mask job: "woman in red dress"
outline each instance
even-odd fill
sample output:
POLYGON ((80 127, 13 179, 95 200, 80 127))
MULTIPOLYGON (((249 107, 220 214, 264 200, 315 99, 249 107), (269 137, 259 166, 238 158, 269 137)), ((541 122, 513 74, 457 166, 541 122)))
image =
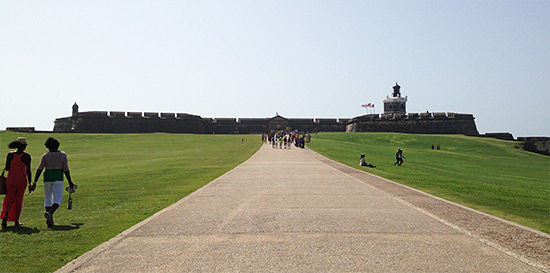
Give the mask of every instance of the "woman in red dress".
POLYGON ((10 152, 7 156, 5 168, 8 172, 7 183, 7 193, 3 201, 0 216, 2 220, 1 226, 3 228, 7 227, 7 221, 14 221, 16 227, 21 226, 19 219, 21 213, 24 194, 26 189, 27 183, 31 184, 31 172, 30 168, 31 162, 31 156, 23 151, 27 148, 26 138, 21 137, 10 143, 8 148, 17 149, 15 152, 10 152))

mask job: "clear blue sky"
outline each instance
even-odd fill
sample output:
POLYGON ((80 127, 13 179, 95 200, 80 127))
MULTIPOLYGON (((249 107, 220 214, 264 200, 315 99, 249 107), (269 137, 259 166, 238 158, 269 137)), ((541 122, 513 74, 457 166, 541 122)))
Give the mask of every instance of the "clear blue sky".
POLYGON ((365 113, 364 103, 374 103, 379 114, 382 110, 382 100, 392 92, 392 87, 398 80, 403 94, 408 96, 407 112, 453 112, 474 114, 479 132, 510 132, 517 136, 550 135, 550 1, 446 1, 442 0, 366 1, 337 0, 331 1, 230 1, 160 1, 8 1, 0 0, 0 129, 15 126, 33 126, 38 129, 52 130, 54 118, 70 116, 72 103, 78 102, 81 111, 134 111, 190 113, 206 117, 264 118, 274 116, 276 112, 288 118, 351 118, 365 113))

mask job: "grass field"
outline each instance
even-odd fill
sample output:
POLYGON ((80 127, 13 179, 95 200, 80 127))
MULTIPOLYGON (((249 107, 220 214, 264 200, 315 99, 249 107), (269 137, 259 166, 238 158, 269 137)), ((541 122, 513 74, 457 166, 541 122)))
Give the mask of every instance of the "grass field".
MULTIPOLYGON (((77 193, 73 195, 73 210, 67 210, 66 194, 60 209, 55 214, 56 227, 47 229, 44 218, 42 181, 38 185, 37 190, 31 194, 25 194, 22 213, 20 221, 26 225, 22 228, 9 227, 0 232, 0 272, 49 272, 57 269, 80 255, 167 206, 175 202, 241 163, 250 157, 261 145, 258 136, 223 135, 145 134, 53 134, 61 143, 60 150, 67 152, 73 180, 79 187, 77 193)), ((19 136, 27 137, 29 144, 27 151, 32 157, 32 169, 33 177, 40 160, 41 155, 47 151, 43 144, 50 134, 28 134, 0 132, 0 162, 3 168, 8 150, 7 144, 19 136)))
MULTIPOLYGON (((25 195, 21 220, 26 226, 18 229, 11 227, 0 232, 0 272, 52 272, 80 255, 185 196, 249 158, 260 146, 259 136, 159 134, 53 134, 61 143, 60 149, 67 152, 74 182, 80 186, 74 197, 74 208, 70 211, 66 209, 66 196, 61 208, 55 213, 56 227, 47 229, 43 215, 43 188, 41 182, 36 192, 25 195)), ((334 160, 422 190, 452 201, 549 233, 550 229, 550 157, 535 154, 517 148, 514 142, 459 136, 391 134, 383 133, 321 133, 315 136, 308 147, 334 160), (358 163, 361 152, 367 154, 367 162, 377 165, 377 169, 359 168, 358 163), (393 166, 397 148, 403 149, 406 158, 403 166, 393 166), (431 150, 432 144, 441 146, 441 150, 431 150)), ((49 134, 27 134, 0 132, 0 164, 4 165, 9 142, 19 136, 26 136, 30 144, 27 151, 33 158, 32 169, 33 177, 41 156, 46 150, 43 144, 49 134)))
POLYGON ((379 133, 318 133, 307 147, 327 157, 347 165, 369 172, 441 197, 544 232, 550 233, 550 157, 528 152, 519 148, 516 142, 484 138, 477 138, 454 135, 422 135, 379 133), (403 154, 406 158, 402 166, 394 166, 396 150, 403 149, 403 154), (367 162, 376 165, 375 169, 359 167, 359 158, 361 153, 365 153, 367 162), (441 150, 431 150, 432 144, 441 146, 441 150))

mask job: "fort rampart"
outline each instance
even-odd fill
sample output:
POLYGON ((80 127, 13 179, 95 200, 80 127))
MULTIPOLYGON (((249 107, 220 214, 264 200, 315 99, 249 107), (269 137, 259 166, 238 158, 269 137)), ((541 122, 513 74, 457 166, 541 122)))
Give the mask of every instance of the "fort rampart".
POLYGON ((55 119, 54 132, 106 133, 145 133, 156 132, 213 134, 242 134, 261 133, 270 131, 291 128, 302 132, 331 131, 344 131, 349 119, 287 119, 278 115, 272 118, 205 118, 195 115, 175 113, 135 112, 94 111, 90 112, 78 112, 69 117, 55 119))
POLYGON ((480 135, 476 127, 473 114, 465 114, 437 112, 435 113, 381 114, 373 114, 356 117, 351 120, 346 127, 346 132, 388 132, 411 133, 434 134, 461 134, 475 136, 480 135))
POLYGON ((444 113, 375 114, 359 116, 352 119, 316 119, 312 118, 294 119, 288 119, 278 115, 271 118, 205 118, 195 115, 179 113, 133 112, 102 111, 80 112, 75 111, 71 117, 59 118, 55 120, 54 132, 105 133, 149 133, 153 132, 215 134, 247 134, 268 132, 272 130, 290 129, 302 132, 389 132, 435 134, 454 134, 479 135, 472 114, 444 113))

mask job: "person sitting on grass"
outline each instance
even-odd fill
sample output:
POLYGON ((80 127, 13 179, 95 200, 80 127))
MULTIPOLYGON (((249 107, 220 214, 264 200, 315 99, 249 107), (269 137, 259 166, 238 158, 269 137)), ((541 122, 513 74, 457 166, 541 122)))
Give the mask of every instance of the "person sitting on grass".
POLYGON ((376 166, 371 164, 366 163, 365 158, 365 154, 361 154, 360 161, 360 166, 370 167, 371 168, 376 168, 376 166))
POLYGON ((43 155, 35 176, 34 182, 37 182, 44 168, 47 170, 44 173, 44 183, 45 193, 44 202, 46 223, 48 227, 52 227, 54 224, 53 215, 60 205, 62 201, 63 189, 63 174, 66 177, 71 188, 76 188, 71 178, 66 153, 58 150, 60 143, 56 139, 49 137, 44 145, 48 148, 49 152, 43 155))

